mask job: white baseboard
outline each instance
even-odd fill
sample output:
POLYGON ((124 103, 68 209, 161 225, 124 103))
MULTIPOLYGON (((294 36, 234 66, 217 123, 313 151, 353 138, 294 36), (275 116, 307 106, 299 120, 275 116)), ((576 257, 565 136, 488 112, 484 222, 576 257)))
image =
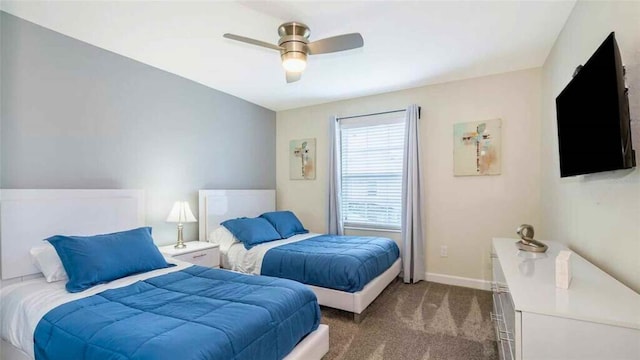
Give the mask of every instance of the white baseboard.
POLYGON ((432 273, 426 272, 426 280, 432 282, 450 285, 459 286, 477 289, 491 291, 490 281, 486 280, 476 279, 449 275, 432 273))

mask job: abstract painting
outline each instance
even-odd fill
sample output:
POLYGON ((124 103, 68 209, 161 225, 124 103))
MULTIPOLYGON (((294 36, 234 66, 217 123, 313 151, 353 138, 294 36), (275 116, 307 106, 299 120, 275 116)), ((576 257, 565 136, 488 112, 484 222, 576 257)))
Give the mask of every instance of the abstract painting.
POLYGON ((289 149, 290 179, 295 180, 311 180, 315 179, 316 173, 316 139, 301 139, 299 140, 291 140, 290 143, 289 149))
POLYGON ((501 119, 494 119, 483 121, 471 122, 454 124, 454 176, 460 176, 491 175, 498 175, 501 171, 501 119))

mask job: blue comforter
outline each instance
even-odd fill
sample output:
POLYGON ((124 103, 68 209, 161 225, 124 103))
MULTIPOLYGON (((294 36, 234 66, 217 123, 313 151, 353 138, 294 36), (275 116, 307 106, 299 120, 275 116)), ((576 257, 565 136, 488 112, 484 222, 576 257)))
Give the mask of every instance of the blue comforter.
POLYGON ((193 266, 184 270, 152 278, 61 305, 47 313, 37 326, 35 333, 35 359, 154 359, 281 359, 289 353, 302 338, 319 326, 320 312, 315 295, 303 285, 289 280, 239 274, 223 270, 193 266))
POLYGON ((294 280, 307 284, 349 292, 356 292, 362 290, 365 285, 388 269, 399 258, 399 249, 395 242, 387 238, 348 236, 322 235, 312 238, 279 246, 267 251, 264 257, 260 274, 294 280))

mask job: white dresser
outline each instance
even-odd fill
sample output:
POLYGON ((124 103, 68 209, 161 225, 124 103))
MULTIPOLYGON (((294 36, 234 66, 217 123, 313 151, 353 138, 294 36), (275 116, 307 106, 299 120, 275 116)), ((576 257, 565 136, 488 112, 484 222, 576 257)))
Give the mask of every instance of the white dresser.
POLYGON ((494 238, 492 245, 494 310, 492 316, 496 329, 500 359, 550 360, 555 359, 595 359, 599 360, 630 359, 640 359, 640 295, 630 289, 578 255, 574 253, 571 260, 573 277, 568 290, 555 288, 555 258, 560 250, 568 250, 563 244, 544 241, 550 247, 545 254, 538 254, 519 251, 515 245, 516 239, 494 238))

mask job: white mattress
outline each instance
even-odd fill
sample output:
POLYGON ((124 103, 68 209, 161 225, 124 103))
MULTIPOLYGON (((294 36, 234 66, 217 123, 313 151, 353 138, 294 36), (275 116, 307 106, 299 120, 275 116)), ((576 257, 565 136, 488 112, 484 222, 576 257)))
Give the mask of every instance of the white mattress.
POLYGON ((106 290, 126 286, 138 281, 184 269, 193 265, 173 258, 167 258, 168 262, 178 265, 172 267, 139 274, 116 280, 106 284, 101 284, 79 293, 68 293, 65 288, 66 281, 47 283, 43 277, 12 284, 0 289, 0 334, 5 340, 34 358, 34 348, 33 337, 36 326, 45 314, 54 308, 65 303, 90 296, 106 290))
POLYGON ((296 242, 320 235, 315 233, 309 233, 292 236, 286 239, 269 242, 257 245, 247 250, 242 243, 237 242, 227 248, 220 246, 223 268, 244 273, 260 275, 262 263, 265 255, 267 251, 275 247, 282 245, 296 242))

